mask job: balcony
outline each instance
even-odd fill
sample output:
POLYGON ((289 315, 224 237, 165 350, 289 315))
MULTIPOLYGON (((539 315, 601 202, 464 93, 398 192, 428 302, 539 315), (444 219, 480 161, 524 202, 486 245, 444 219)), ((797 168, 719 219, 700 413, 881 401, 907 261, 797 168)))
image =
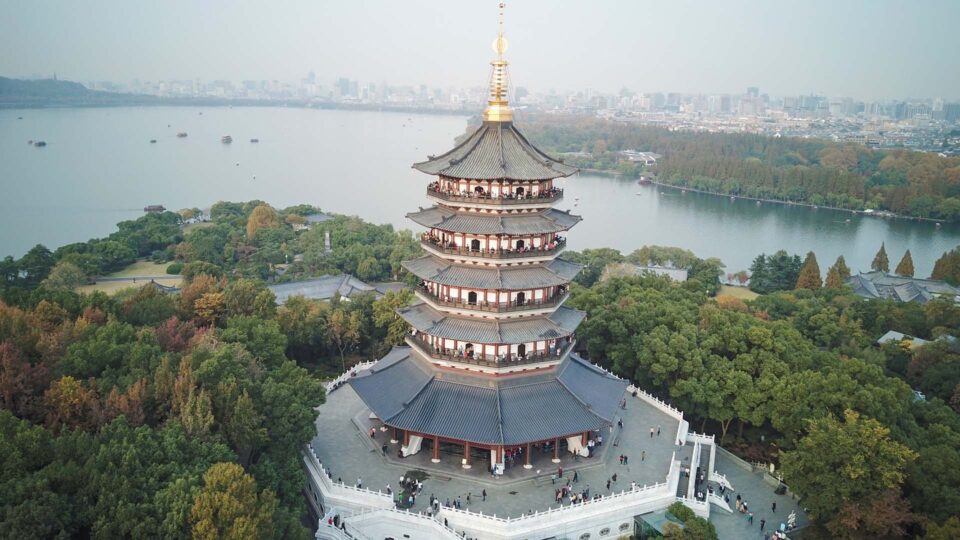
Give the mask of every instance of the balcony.
POLYGON ((548 351, 541 351, 520 356, 507 354, 498 356, 469 352, 464 353, 453 349, 439 349, 430 344, 426 338, 426 334, 418 333, 414 335, 407 335, 406 343, 428 357, 439 360, 443 360, 489 368, 507 368, 563 359, 571 351, 576 341, 574 336, 558 339, 559 347, 555 347, 548 351))
POLYGON ((437 306, 495 313, 502 313, 553 308, 563 304, 570 292, 565 288, 561 289, 558 293, 547 299, 527 300, 521 303, 513 302, 489 302, 481 301, 473 303, 451 298, 444 299, 437 296, 424 286, 417 286, 416 291, 429 301, 437 306))
POLYGON ((468 257, 478 257, 500 259, 519 259, 551 256, 559 252, 565 247, 566 239, 557 237, 555 241, 542 247, 534 247, 515 249, 492 250, 480 249, 473 249, 452 244, 444 245, 440 238, 424 233, 421 237, 421 245, 425 248, 446 255, 458 255, 468 257))
POLYGON ((488 193, 445 191, 436 188, 436 184, 432 184, 427 187, 427 196, 451 202, 483 204, 512 205, 551 204, 563 199, 563 188, 553 188, 539 192, 535 195, 526 195, 506 194, 506 196, 492 196, 488 193))

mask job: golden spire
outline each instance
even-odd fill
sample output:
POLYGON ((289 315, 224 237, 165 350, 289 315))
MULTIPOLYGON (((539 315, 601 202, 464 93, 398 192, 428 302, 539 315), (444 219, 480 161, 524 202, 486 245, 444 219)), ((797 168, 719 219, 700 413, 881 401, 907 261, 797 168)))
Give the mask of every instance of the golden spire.
POLYGON ((508 47, 508 42, 503 32, 505 3, 501 1, 499 5, 499 27, 497 37, 493 43, 493 48, 497 55, 497 59, 491 62, 492 68, 488 101, 488 105, 483 114, 483 121, 488 122, 512 122, 512 112, 509 107, 507 94, 508 86, 507 61, 502 58, 508 47))

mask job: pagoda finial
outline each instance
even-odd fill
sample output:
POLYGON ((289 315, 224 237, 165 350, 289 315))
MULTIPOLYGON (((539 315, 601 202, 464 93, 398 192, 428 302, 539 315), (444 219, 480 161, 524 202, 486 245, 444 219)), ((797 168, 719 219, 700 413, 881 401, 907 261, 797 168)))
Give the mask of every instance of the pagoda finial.
POLYGON ((483 118, 484 122, 512 122, 512 112, 509 107, 507 94, 508 86, 507 61, 503 58, 508 46, 508 42, 504 34, 504 14, 505 2, 500 1, 499 6, 499 20, 497 37, 493 43, 493 48, 497 55, 497 59, 491 62, 492 68, 488 101, 488 105, 484 112, 483 118))

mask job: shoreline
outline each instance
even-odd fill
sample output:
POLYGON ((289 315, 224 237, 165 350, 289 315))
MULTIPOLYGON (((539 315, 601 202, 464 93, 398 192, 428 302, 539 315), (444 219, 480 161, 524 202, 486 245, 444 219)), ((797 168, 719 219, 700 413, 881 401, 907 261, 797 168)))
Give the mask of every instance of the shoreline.
POLYGON ((682 191, 689 191, 717 197, 723 197, 748 200, 766 203, 777 204, 788 206, 798 206, 805 207, 816 210, 821 208, 826 209, 873 217, 900 219, 911 221, 925 221, 940 224, 947 224, 951 223, 944 220, 902 215, 887 211, 882 211, 868 212, 864 210, 849 209, 824 205, 815 205, 811 203, 780 200, 746 196, 724 194, 683 186, 678 186, 651 179, 648 183, 661 187, 669 188, 682 191))

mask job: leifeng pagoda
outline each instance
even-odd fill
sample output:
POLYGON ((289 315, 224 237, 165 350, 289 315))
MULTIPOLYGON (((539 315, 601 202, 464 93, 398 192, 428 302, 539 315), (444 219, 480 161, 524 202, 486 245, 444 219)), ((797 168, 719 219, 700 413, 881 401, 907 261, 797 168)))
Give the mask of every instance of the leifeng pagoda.
POLYGON ((495 40, 488 101, 481 126, 454 149, 412 166, 434 177, 425 194, 436 205, 408 214, 408 218, 427 229, 420 238, 426 256, 404 262, 403 267, 420 279, 416 292, 419 302, 397 312, 412 328, 405 347, 397 347, 368 370, 349 381, 355 392, 401 443, 402 457, 428 451, 436 463, 443 454, 459 454, 463 468, 470 468, 478 454, 495 473, 502 470, 505 453, 519 454, 529 469, 532 445, 552 449, 554 462, 559 462, 561 450, 587 456, 586 443, 591 432, 612 425, 627 383, 590 364, 574 352, 576 330, 585 313, 565 306, 571 282, 581 266, 558 257, 565 246, 564 234, 582 218, 554 208, 564 194, 553 182, 579 172, 576 168, 553 159, 533 146, 514 125, 508 98, 507 44, 501 20, 500 32, 495 40))

